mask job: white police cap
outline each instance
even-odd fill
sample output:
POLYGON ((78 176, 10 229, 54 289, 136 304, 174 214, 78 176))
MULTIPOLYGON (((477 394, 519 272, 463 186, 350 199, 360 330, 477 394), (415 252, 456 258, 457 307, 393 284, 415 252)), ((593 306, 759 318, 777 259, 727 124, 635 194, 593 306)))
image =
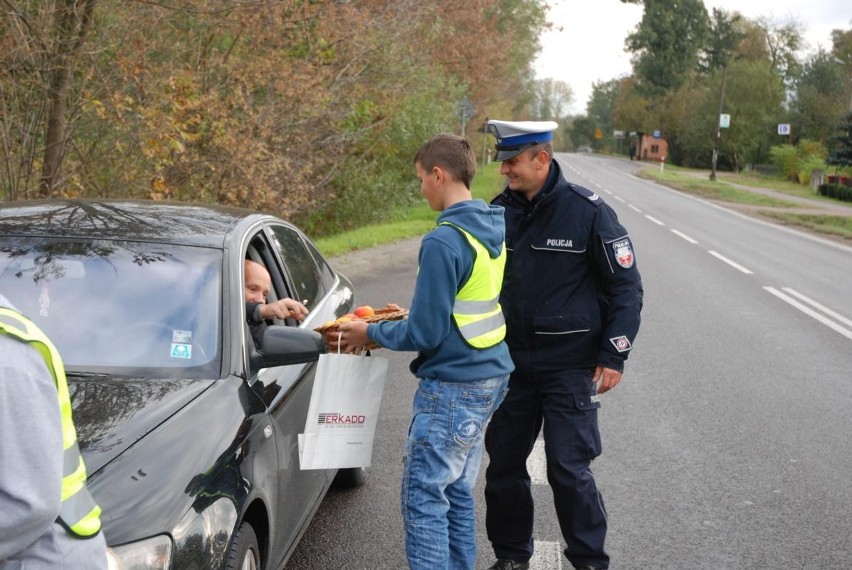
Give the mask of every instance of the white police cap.
POLYGON ((488 130, 497 138, 495 161, 502 161, 512 158, 530 146, 551 142, 554 132, 559 126, 555 121, 519 121, 513 122, 509 121, 489 120, 487 124, 488 130))

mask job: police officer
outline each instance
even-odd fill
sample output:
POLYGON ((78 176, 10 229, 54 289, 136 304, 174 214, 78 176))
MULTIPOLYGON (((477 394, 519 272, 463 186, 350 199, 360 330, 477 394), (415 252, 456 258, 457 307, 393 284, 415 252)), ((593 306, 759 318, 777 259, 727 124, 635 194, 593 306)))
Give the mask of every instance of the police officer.
POLYGON ((12 308, 8 300, 0 294, 0 436, 3 460, 0 466, 0 570, 23 568, 35 570, 52 570, 60 568, 87 570, 103 570, 107 568, 107 550, 101 529, 100 510, 86 488, 86 470, 78 447, 63 364, 58 353, 46 336, 30 321, 12 308))
POLYGON ((609 558, 604 548, 608 517, 589 465, 602 451, 597 418, 599 395, 615 387, 621 379, 623 367, 639 328, 643 291, 631 239, 614 212, 596 193, 567 181, 559 164, 552 159, 552 136, 556 122, 511 122, 490 120, 487 128, 497 139, 495 160, 502 162, 500 172, 507 177, 507 187, 492 203, 505 207, 507 262, 500 301, 506 317, 508 345, 516 368, 510 378, 508 394, 487 428, 485 444, 490 459, 486 474, 486 528, 497 559, 491 570, 526 569, 533 552, 533 504, 526 461, 543 426, 548 476, 569 562, 577 569, 609 568, 609 558))

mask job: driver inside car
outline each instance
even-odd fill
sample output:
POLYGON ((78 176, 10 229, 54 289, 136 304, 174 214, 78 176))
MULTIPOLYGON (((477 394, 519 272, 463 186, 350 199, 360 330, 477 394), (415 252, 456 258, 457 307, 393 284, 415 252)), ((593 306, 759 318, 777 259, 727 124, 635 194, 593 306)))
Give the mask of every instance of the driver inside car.
POLYGON ((268 303, 267 301, 272 285, 270 274, 262 264, 249 260, 245 260, 244 265, 245 282, 246 316, 255 347, 259 348, 268 320, 275 318, 280 319, 291 318, 301 322, 308 315, 308 309, 300 302, 287 297, 268 303))

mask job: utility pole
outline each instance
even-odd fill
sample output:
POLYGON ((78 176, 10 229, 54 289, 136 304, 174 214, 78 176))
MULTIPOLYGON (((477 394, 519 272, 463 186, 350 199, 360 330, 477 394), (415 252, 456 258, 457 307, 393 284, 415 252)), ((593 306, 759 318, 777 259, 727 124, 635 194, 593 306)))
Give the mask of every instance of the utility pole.
POLYGON ((720 95, 718 112, 716 118, 716 123, 717 127, 712 156, 712 163, 711 172, 709 178, 712 182, 716 180, 716 171, 721 132, 721 116, 723 108, 727 73, 727 64, 725 64, 723 68, 723 74, 720 95))

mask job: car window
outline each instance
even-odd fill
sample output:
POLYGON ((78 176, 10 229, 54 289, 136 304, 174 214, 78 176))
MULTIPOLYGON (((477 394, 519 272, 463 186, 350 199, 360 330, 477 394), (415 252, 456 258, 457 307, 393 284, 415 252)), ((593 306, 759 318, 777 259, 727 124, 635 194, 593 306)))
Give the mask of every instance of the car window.
POLYGON ((317 248, 309 241, 305 241, 306 247, 308 248, 321 272, 321 278, 323 285, 326 290, 332 289, 335 281, 335 274, 334 272, 317 248))
POLYGON ((75 241, 44 238, 7 238, 0 249, 0 288, 18 309, 36 323, 56 345, 68 369, 148 377, 176 377, 189 378, 218 376, 221 314, 221 252, 213 249, 153 243, 100 240, 75 241))
POLYGON ((283 260, 290 278, 294 297, 301 301, 307 301, 309 306, 314 306, 325 295, 326 287, 323 272, 329 269, 318 264, 305 242, 295 230, 282 225, 275 225, 270 227, 273 237, 274 246, 283 260))

